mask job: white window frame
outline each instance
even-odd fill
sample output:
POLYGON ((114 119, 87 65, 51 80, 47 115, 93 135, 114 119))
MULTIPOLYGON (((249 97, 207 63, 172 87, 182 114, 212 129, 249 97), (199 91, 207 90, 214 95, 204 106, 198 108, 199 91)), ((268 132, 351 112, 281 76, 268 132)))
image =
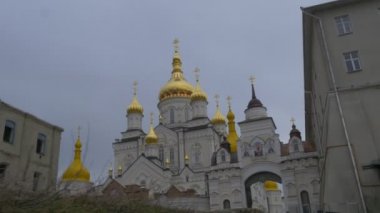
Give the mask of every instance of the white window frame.
POLYGON ((5 123, 3 135, 3 142, 10 144, 13 144, 14 142, 15 135, 16 123, 14 121, 10 120, 6 120, 5 123), (9 128, 10 130, 9 140, 4 140, 5 138, 4 139, 6 132, 6 128, 9 128))
POLYGON ((47 137, 46 135, 42 133, 38 133, 36 143, 36 153, 42 156, 46 154, 46 145, 47 147, 46 140, 47 142, 47 137), (38 149, 38 145, 39 141, 42 141, 42 145, 41 145, 40 149, 38 149))
POLYGON ((352 27, 349 15, 343 15, 335 17, 335 21, 338 32, 338 35, 342 36, 343 35, 351 34, 353 31, 352 32, 352 27))
POLYGON ((347 52, 343 53, 343 56, 347 71, 349 73, 360 71, 362 70, 362 69, 359 56, 359 52, 357 51, 350 51, 352 52, 347 52))

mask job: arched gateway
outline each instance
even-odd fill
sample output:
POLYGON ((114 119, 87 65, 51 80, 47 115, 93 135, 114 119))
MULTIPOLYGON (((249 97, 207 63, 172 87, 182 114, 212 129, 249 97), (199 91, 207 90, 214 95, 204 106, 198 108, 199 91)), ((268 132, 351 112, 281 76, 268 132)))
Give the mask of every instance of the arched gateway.
POLYGON ((258 172, 260 173, 256 173, 248 177, 245 182, 245 189, 246 195, 247 207, 250 208, 252 207, 251 186, 253 184, 257 182, 261 182, 263 183, 268 180, 273 181, 280 183, 282 183, 281 177, 278 175, 274 173, 270 172, 258 172))

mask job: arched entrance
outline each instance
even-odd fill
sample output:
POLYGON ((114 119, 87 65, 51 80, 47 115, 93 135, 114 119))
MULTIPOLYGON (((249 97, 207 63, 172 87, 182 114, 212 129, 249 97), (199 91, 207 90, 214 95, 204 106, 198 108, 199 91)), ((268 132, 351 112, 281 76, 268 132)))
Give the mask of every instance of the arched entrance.
POLYGON ((248 178, 246 179, 245 184, 245 188, 247 204, 247 207, 250 208, 252 207, 251 187, 251 185, 257 182, 261 182, 263 183, 268 180, 273 181, 280 183, 282 183, 281 177, 274 173, 270 172, 260 172, 252 175, 248 178))

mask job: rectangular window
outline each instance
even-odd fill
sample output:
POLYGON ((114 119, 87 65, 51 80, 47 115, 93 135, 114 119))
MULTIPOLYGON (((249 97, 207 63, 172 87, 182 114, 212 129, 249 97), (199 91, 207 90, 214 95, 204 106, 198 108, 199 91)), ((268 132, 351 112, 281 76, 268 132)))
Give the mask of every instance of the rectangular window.
POLYGON ((34 172, 33 179, 33 186, 32 190, 35 191, 37 191, 38 187, 39 179, 41 175, 42 174, 38 172, 34 172))
POLYGON ((351 72, 360 71, 361 69, 361 67, 359 57, 358 51, 353 51, 351 52, 343 53, 344 58, 347 69, 347 72, 351 72))
POLYGON ((339 35, 343 35, 352 33, 352 29, 350 20, 348 15, 345 15, 341 16, 335 17, 335 20, 338 32, 339 35))
POLYGON ((40 133, 39 133, 37 138, 36 151, 37 154, 43 155, 45 154, 46 144, 46 136, 44 134, 40 133))
POLYGON ((0 163, 0 180, 4 178, 5 177, 5 173, 8 166, 8 164, 6 163, 0 163))
POLYGON ((3 137, 3 141, 7 143, 13 144, 14 143, 15 129, 15 122, 14 122, 10 120, 6 120, 4 130, 3 137))

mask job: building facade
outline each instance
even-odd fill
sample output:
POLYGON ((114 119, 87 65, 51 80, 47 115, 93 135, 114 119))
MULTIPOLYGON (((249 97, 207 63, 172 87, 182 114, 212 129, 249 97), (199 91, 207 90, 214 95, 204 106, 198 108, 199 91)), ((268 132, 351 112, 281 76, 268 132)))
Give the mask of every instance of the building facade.
POLYGON ((120 138, 113 143, 114 157, 114 179, 123 186, 131 186, 136 185, 148 189, 150 198, 165 196, 169 192, 174 190, 186 194, 190 191, 195 193, 195 197, 167 197, 163 199, 168 206, 180 208, 188 208, 196 210, 213 210, 255 208, 257 202, 261 203, 266 212, 316 212, 319 208, 319 189, 318 156, 313 143, 302 141, 301 134, 294 125, 290 132, 289 143, 285 144, 280 141, 273 118, 268 116, 266 108, 256 96, 253 83, 251 87, 251 97, 247 98, 248 105, 245 111, 245 120, 238 123, 241 131, 239 138, 236 130, 235 117, 230 102, 227 119, 220 110, 218 101, 214 116, 210 119, 208 115, 208 100, 207 95, 201 88, 198 77, 195 87, 185 80, 181 59, 176 43, 172 64, 173 68, 170 80, 160 89, 158 106, 159 114, 159 124, 154 127, 152 114, 148 133, 144 132, 142 127, 143 109, 137 98, 136 90, 127 111, 128 126, 120 138), (257 195, 256 188, 264 193, 257 195), (282 186, 282 194, 277 184, 282 186), (267 203, 261 201, 267 199, 267 203))
POLYGON ((304 58, 306 139, 315 143, 321 156, 320 166, 321 178, 320 200, 322 209, 328 212, 380 212, 380 206, 380 131, 380 117, 379 113, 380 95, 380 41, 380 1, 372 0, 352 0, 348 1, 335 1, 302 9, 303 15, 304 58))
POLYGON ((20 110, 0 100, 0 134, 2 137, 0 144, 0 186, 2 189, 26 191, 35 191, 39 192, 54 191, 56 187, 57 174, 61 135, 63 129, 40 119, 30 114, 20 110))

